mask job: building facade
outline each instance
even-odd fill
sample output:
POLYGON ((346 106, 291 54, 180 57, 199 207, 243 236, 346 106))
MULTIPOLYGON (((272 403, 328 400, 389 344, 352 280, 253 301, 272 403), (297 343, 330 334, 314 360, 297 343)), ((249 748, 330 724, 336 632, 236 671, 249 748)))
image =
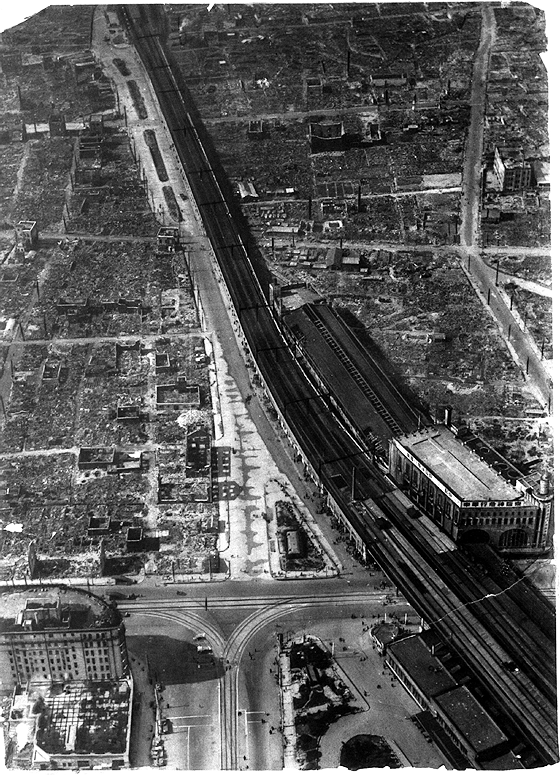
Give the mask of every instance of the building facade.
POLYGON ((119 679, 128 674, 129 668, 124 627, 120 614, 98 597, 76 590, 59 588, 48 591, 38 590, 8 593, 0 596, 0 690, 6 691, 28 682, 47 683, 59 681, 89 680, 93 681, 119 679))
POLYGON ((505 148, 496 146, 494 154, 493 171, 496 177, 499 190, 504 193, 508 193, 525 190, 531 186, 532 180, 532 167, 530 162, 525 161, 523 154, 519 149, 505 148))
POLYGON ((459 431, 449 425, 437 425, 391 440, 389 455, 389 472, 396 483, 410 498, 423 511, 455 541, 461 543, 492 543, 503 552, 529 554, 544 552, 550 548, 552 528, 553 498, 549 482, 537 486, 494 450, 467 430, 459 431))
POLYGON ((123 622, 117 610, 99 597, 77 589, 58 587, 6 592, 0 596, 0 694, 11 697, 10 709, 4 725, 5 763, 8 768, 29 769, 120 769, 130 767, 130 738, 133 698, 133 682, 130 674, 123 622))

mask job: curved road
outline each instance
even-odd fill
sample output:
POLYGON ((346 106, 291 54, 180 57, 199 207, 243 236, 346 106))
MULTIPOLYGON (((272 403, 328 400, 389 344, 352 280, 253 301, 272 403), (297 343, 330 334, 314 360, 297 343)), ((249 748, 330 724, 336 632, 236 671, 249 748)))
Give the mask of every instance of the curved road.
MULTIPOLYGON (((354 514, 337 486, 325 476, 325 464, 330 462, 342 471, 340 479, 352 472, 352 462, 358 453, 351 441, 343 435, 328 413, 318 416, 317 412, 325 412, 310 386, 289 357, 283 357, 286 347, 268 314, 258 282, 233 226, 227 205, 223 199, 199 138, 188 115, 182 119, 176 102, 170 102, 169 85, 164 78, 168 65, 159 65, 159 61, 152 64, 153 73, 161 83, 160 96, 172 119, 180 152, 195 169, 187 172, 198 189, 198 199, 213 238, 221 269, 228 281, 229 290, 241 318, 247 339, 283 415, 288 414, 304 449, 315 459, 319 449, 319 471, 334 499, 354 514), (309 400, 315 401, 314 412, 308 409, 309 400), (327 459, 323 457, 325 449, 329 451, 327 459)), ((467 603, 450 594, 438 573, 419 558, 421 566, 411 560, 413 546, 397 532, 390 535, 375 524, 377 511, 374 501, 365 516, 357 512, 352 522, 359 526, 380 565, 407 590, 418 609, 425 611, 436 627, 467 656, 474 672, 483 674, 509 711, 531 739, 538 740, 551 758, 556 757, 554 722, 550 720, 554 714, 547 701, 525 676, 504 674, 503 666, 508 658, 479 620, 473 616, 464 609, 467 603), (449 632, 446 623, 453 623, 449 632)), ((360 484, 378 500, 386 489, 379 473, 364 461, 360 484)), ((485 33, 477 61, 482 84, 485 70, 482 54, 488 57, 492 38, 485 33)), ((148 34, 145 54, 150 59, 158 53, 161 43, 148 34)), ((237 681, 234 672, 227 682, 224 703, 231 703, 237 681)), ((222 752, 224 766, 231 766, 236 753, 227 742, 222 752)), ((231 725, 230 736, 236 734, 231 725)))
POLYGON ((294 613, 309 609, 327 609, 333 606, 343 606, 347 611, 352 605, 382 608, 386 601, 386 591, 373 593, 368 590, 349 592, 336 592, 311 596, 246 597, 242 596, 214 597, 208 601, 211 610, 220 609, 248 612, 229 636, 225 636, 221 627, 212 621, 201 600, 169 598, 159 600, 162 609, 155 610, 153 602, 148 600, 126 601, 118 605, 121 610, 129 614, 137 614, 180 625, 189 630, 204 632, 216 658, 223 668, 218 680, 218 714, 220 730, 221 770, 238 770, 243 750, 249 752, 248 740, 243 746, 240 740, 239 682, 241 661, 253 638, 276 621, 294 613))

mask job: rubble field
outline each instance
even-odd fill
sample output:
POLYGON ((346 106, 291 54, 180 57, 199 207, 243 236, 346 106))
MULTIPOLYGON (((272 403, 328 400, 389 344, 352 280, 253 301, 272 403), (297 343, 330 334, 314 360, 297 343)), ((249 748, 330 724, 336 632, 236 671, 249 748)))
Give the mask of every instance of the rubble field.
MULTIPOLYGON (((194 6, 174 6, 168 10, 169 42, 260 248, 279 283, 308 283, 342 311, 355 329, 368 334, 404 379, 432 409, 451 402, 458 412, 471 416, 519 414, 537 409, 491 317, 485 313, 448 245, 459 244, 460 206, 464 144, 469 124, 472 59, 479 43, 481 15, 465 4, 401 4, 213 7, 210 12, 194 6), (340 250, 339 267, 333 267, 328 248, 340 250), (523 398, 513 404, 512 391, 523 398), (395 250, 407 244, 415 251, 395 250)), ((490 63, 484 164, 491 168, 494 146, 516 142, 530 159, 547 159, 546 112, 547 108, 546 75, 539 55, 546 47, 543 13, 525 5, 503 7, 495 4, 496 42, 490 63)), ((485 192, 484 208, 500 208, 499 219, 481 218, 480 243, 490 254, 492 246, 550 245, 550 208, 546 189, 510 193, 485 192)), ((527 313, 527 327, 548 340, 548 301, 539 302, 523 293, 518 296, 527 313)), ((540 278, 547 270, 536 262, 528 273, 540 278)), ((552 354, 547 340, 544 356, 552 354)))
POLYGON ((205 428, 212 437, 212 414, 206 345, 201 335, 183 254, 158 252, 155 243, 98 242, 70 239, 31 252, 27 268, 30 273, 21 301, 8 297, 6 312, 27 318, 23 339, 10 349, 10 391, 0 441, 1 466, 4 573, 27 573, 27 548, 34 537, 41 578, 109 574, 170 573, 172 568, 181 574, 207 572, 216 550, 218 533, 217 504, 210 502, 203 478, 194 476, 177 501, 162 497, 161 482, 185 481, 185 440, 190 429, 205 428), (158 403, 159 385, 178 397, 166 404, 158 403), (182 405, 183 384, 196 396, 196 404, 182 405), (140 538, 129 539, 130 531, 138 530, 140 538))

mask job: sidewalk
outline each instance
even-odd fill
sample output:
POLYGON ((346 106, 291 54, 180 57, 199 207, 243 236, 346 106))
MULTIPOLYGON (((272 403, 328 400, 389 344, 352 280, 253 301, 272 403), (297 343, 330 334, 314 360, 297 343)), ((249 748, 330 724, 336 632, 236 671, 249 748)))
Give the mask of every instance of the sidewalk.
MULTIPOLYGON (((339 572, 339 563, 302 500, 306 487, 293 488, 299 475, 287 449, 286 441, 279 427, 274 427, 258 399, 266 395, 252 380, 243 351, 243 338, 195 204, 165 122, 160 117, 159 106, 150 81, 134 49, 130 46, 113 47, 105 38, 110 37, 102 6, 94 14, 93 44, 116 88, 122 109, 126 108, 127 130, 157 218, 163 224, 175 224, 166 205, 150 152, 142 134, 145 128, 154 129, 169 178, 165 185, 172 186, 183 220, 180 225, 180 233, 187 252, 187 261, 201 318, 202 334, 211 363, 209 374, 214 414, 215 437, 220 446, 231 447, 231 470, 224 484, 237 485, 235 497, 219 500, 220 522, 225 529, 220 536, 219 550, 229 569, 227 573, 195 578, 201 581, 271 577, 271 562, 277 562, 277 556, 271 560, 268 528, 262 514, 272 507, 277 492, 270 490, 267 501, 266 490, 272 480, 282 487, 282 498, 290 500, 304 517, 302 524, 310 538, 328 556, 326 572, 312 575, 334 575, 339 572), (138 118, 126 81, 135 79, 143 96, 148 116, 144 121, 138 118), (117 57, 126 62, 131 74, 124 77, 112 61, 117 57)), ((196 581, 194 576, 187 574, 174 581, 196 581)))
POLYGON ((290 658, 288 654, 280 652, 279 657, 279 682, 281 698, 282 727, 284 744, 284 755, 283 770, 299 770, 299 762, 297 758, 297 738, 295 726, 295 714, 293 705, 292 690, 292 681, 290 665, 290 658))

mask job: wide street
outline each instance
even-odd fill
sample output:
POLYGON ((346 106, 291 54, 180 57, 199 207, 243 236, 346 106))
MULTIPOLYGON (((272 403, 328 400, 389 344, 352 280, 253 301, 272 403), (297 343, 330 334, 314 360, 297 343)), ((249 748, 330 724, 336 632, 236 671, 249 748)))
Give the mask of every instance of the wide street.
MULTIPOLYGON (((291 581, 228 582, 164 587, 119 588, 119 594, 142 591, 137 599, 119 601, 119 608, 124 612, 130 654, 145 665, 153 682, 162 684, 162 712, 170 723, 164 738, 168 765, 186 769, 281 769, 283 764, 283 735, 290 739, 294 731, 284 727, 277 678, 278 636, 288 639, 306 634, 320 637, 335 656, 362 711, 343 720, 345 739, 353 734, 354 726, 382 734, 393 741, 403 760, 423 767, 441 764, 438 753, 423 738, 409 718, 418 708, 400 685, 392 681, 373 646, 369 632, 372 624, 393 616, 417 631, 420 619, 394 589, 386 586, 381 574, 360 569, 344 578, 291 581), (201 651, 201 645, 211 647, 211 653, 201 651)), ((326 738, 321 752, 329 766, 337 766, 341 741, 336 734, 336 723, 326 738)), ((146 739, 150 729, 136 733, 146 739)), ((136 765, 148 763, 140 758, 136 765)))
MULTIPOLYGON (((294 739, 294 728, 286 723, 278 683, 278 653, 280 636, 286 640, 306 634, 319 637, 335 657, 362 712, 336 722, 322 740, 322 766, 338 767, 341 742, 359 733, 381 734, 390 741, 405 766, 441 767, 441 757, 409 719, 419 709, 401 685, 391 679, 373 645, 369 632, 373 624, 391 616, 416 631, 421 624, 417 615, 377 571, 361 568, 338 542, 327 518, 314 513, 321 533, 336 551, 339 577, 280 580, 271 578, 270 544, 264 520, 267 484, 275 480, 290 488, 290 498, 315 509, 314 494, 304 480, 278 427, 259 400, 260 394, 248 371, 239 326, 219 274, 214 272, 211 251, 168 132, 159 117, 157 102, 142 66, 132 50, 124 48, 119 53, 128 63, 137 81, 146 83, 146 101, 183 215, 181 235, 187 254, 186 262, 202 313, 202 329, 212 345, 215 366, 216 438, 234 451, 232 476, 244 492, 236 501, 221 504, 223 522, 229 526, 220 549, 231 576, 215 583, 166 584, 160 579, 146 578, 141 585, 107 589, 123 596, 116 602, 126 618, 127 640, 137 686, 142 686, 142 713, 137 714, 133 734, 133 766, 150 765, 149 745, 156 719, 149 705, 157 699, 163 718, 165 762, 169 768, 201 770, 281 769, 294 739), (133 592, 137 599, 125 599, 133 592)), ((485 290, 490 287, 490 307, 503 326, 507 309, 492 301, 491 270, 483 264, 476 242, 486 75, 493 37, 493 17, 484 7, 483 36, 475 64, 473 92, 473 115, 465 157, 462 240, 464 266, 476 288, 477 277, 485 290)), ((165 203, 147 151, 139 140, 142 125, 135 123, 130 108, 128 129, 151 195, 165 217, 165 203)), ((102 16, 95 17, 100 54, 109 60, 114 54, 103 42, 102 16)), ((114 71, 115 84, 125 93, 122 79, 114 71)), ((524 356, 515 338, 511 341, 520 359, 524 356)))
POLYGON ((479 297, 495 319, 512 355, 524 373, 527 383, 548 412, 552 411, 552 391, 551 374, 540 354, 539 345, 514 315, 506 298, 497 286, 495 269, 484 263, 479 244, 479 218, 482 181, 483 140, 485 117, 486 89, 490 59, 496 31, 496 22, 491 5, 482 5, 481 41, 474 60, 471 94, 471 118, 465 147, 461 207, 461 225, 460 229, 462 266, 479 297))

